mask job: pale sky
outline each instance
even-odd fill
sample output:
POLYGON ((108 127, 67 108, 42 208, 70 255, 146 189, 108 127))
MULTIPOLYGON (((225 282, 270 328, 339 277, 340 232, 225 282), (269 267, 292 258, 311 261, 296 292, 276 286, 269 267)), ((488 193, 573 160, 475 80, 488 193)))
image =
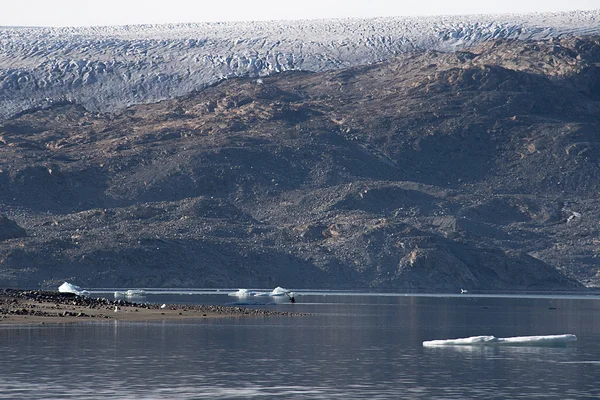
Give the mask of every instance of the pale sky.
POLYGON ((221 1, 215 0, 14 0, 3 0, 0 11, 0 26, 76 26, 109 25, 222 21, 261 20, 274 20, 393 16, 472 14, 514 13, 600 9, 600 0, 504 0, 500 1, 480 0, 412 0, 404 1, 382 0, 230 0, 221 1))

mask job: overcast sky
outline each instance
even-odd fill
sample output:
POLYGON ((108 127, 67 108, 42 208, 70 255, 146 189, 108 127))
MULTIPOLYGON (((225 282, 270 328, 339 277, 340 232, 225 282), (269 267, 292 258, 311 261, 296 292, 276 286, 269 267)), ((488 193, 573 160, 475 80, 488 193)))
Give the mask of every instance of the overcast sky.
POLYGON ((152 23, 258 20, 301 19, 391 16, 504 13, 511 13, 600 9, 600 0, 505 0, 501 1, 479 0, 413 0, 405 1, 383 0, 302 0, 295 1, 275 0, 231 0, 227 1, 183 0, 17 0, 11 1, 3 0, 0 12, 0 26, 69 26, 114 25, 152 23))

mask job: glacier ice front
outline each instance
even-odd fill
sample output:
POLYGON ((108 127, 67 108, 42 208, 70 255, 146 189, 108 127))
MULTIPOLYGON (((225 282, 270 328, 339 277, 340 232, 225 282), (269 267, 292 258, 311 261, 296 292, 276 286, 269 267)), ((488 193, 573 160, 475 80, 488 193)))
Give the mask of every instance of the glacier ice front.
POLYGON ((84 295, 88 294, 88 292, 80 287, 67 282, 64 282, 63 284, 59 286, 58 291, 62 293, 72 293, 78 295, 84 295))
POLYGON ((494 345, 525 346, 564 346, 569 342, 573 342, 577 340, 576 335, 570 334, 563 334, 559 335, 526 336, 503 338, 498 338, 494 336, 476 336, 465 338, 426 341, 422 342, 424 347, 459 346, 479 346, 494 345))

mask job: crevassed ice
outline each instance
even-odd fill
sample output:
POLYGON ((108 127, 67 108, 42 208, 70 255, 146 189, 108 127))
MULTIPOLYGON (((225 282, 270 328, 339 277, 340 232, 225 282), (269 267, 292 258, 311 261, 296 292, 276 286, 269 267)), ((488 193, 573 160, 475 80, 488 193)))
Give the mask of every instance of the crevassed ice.
POLYGON ((95 111, 113 111, 129 105, 161 100, 187 94, 227 78, 241 76, 258 77, 289 70, 324 71, 375 63, 405 52, 428 49, 447 51, 469 47, 488 40, 503 39, 537 40, 568 35, 585 35, 600 34, 600 10, 539 14, 377 18, 373 19, 356 19, 214 23, 75 28, 34 28, 0 27, 0 121, 16 113, 32 107, 45 107, 60 101, 75 102, 95 111))
POLYGON ((477 336, 465 338, 440 340, 424 341, 423 344, 424 347, 451 346, 466 346, 489 345, 518 345, 541 346, 556 346, 565 345, 569 342, 577 341, 576 335, 570 334, 562 334, 560 335, 526 336, 503 338, 498 338, 494 336, 477 336))

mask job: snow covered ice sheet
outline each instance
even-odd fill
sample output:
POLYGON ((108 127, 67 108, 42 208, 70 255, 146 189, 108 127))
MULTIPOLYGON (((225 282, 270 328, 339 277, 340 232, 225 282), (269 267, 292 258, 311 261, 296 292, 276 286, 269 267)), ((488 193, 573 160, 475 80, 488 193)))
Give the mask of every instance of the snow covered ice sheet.
POLYGON ((241 76, 258 77, 289 70, 324 71, 371 64, 408 52, 428 49, 446 51, 466 48, 490 40, 503 39, 539 40, 570 35, 585 35, 600 34, 600 10, 539 14, 377 18, 300 21, 274 21, 74 28, 34 28, 0 27, 0 121, 25 109, 48 106, 57 102, 75 102, 95 111, 114 111, 130 105, 151 102, 184 95, 227 78, 241 76))

